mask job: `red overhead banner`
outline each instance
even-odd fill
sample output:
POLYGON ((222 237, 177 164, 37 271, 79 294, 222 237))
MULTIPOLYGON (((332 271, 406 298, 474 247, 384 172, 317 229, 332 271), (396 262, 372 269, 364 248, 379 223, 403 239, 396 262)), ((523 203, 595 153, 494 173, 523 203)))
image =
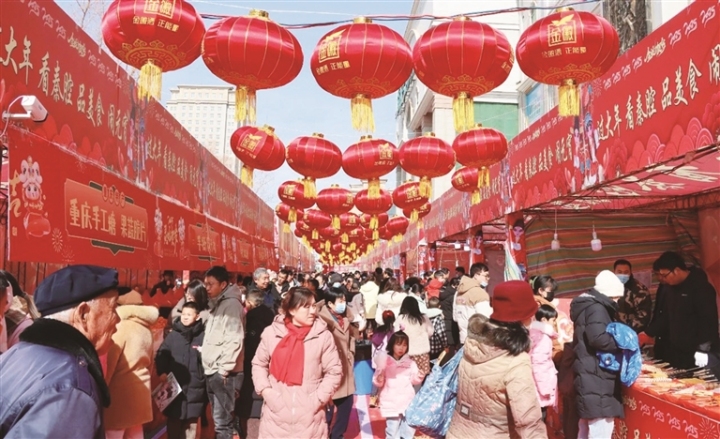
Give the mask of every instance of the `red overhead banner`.
MULTIPOLYGON (((157 101, 138 100, 134 80, 53 2, 19 1, 2 2, 0 18, 0 107, 4 110, 19 95, 35 95, 48 111, 48 119, 42 123, 28 123, 27 127, 34 133, 95 163, 129 183, 170 199, 197 212, 206 214, 230 226, 239 227, 247 234, 269 243, 273 242, 272 225, 273 211, 190 135, 157 101)), ((16 112, 22 111, 22 107, 16 103, 11 109, 16 112)))

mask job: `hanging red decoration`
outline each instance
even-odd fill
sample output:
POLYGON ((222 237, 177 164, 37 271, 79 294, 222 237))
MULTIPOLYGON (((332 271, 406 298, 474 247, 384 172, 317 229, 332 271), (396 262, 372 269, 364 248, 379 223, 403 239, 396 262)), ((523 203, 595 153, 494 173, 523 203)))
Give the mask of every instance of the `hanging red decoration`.
POLYGON ((454 172, 451 179, 452 186, 457 190, 463 192, 471 193, 471 204, 473 205, 478 204, 481 200, 480 188, 478 182, 480 173, 477 168, 469 167, 462 167, 454 172))
POLYGON ((429 201, 429 198, 420 194, 420 182, 407 181, 396 188, 393 192, 392 196, 394 204, 401 209, 407 209, 411 211, 410 221, 413 223, 418 220, 417 208, 421 207, 429 201))
POLYGON ((253 170, 258 169, 264 171, 272 171, 281 167, 285 160, 285 147, 278 137, 274 134, 274 128, 266 125, 260 128, 249 126, 243 126, 234 131, 231 136, 230 143, 231 148, 236 157, 243 163, 241 173, 241 182, 249 187, 253 187, 253 170))
POLYGON ((408 44, 400 34, 385 26, 373 23, 368 18, 360 17, 349 23, 332 30, 321 38, 313 53, 310 63, 312 73, 320 87, 332 95, 351 100, 351 111, 353 128, 360 131, 371 132, 374 128, 371 99, 376 99, 390 94, 398 90, 407 80, 412 72, 412 53, 408 44))
POLYGON ((142 99, 153 97, 159 101, 162 89, 161 78, 162 73, 182 68, 189 65, 200 56, 203 37, 205 29, 202 19, 189 2, 184 0, 163 1, 157 0, 115 0, 108 8, 102 19, 102 33, 104 42, 110 52, 120 60, 140 70, 138 85, 138 96, 142 99))
POLYGON ((356 229, 360 227, 360 218, 355 214, 351 212, 347 212, 340 215, 340 229, 342 233, 341 237, 342 243, 347 243, 349 238, 348 232, 356 229))
POLYGON ((360 222, 362 226, 366 232, 366 238, 372 239, 372 232, 373 230, 370 226, 374 219, 374 216, 377 221, 377 227, 382 227, 387 223, 389 219, 389 215, 385 212, 375 215, 367 214, 362 214, 360 217, 360 222))
POLYGON ((340 231, 332 227, 326 227, 318 230, 319 236, 324 239, 325 252, 329 252, 331 245, 339 239, 340 235, 340 231))
POLYGON ((473 98, 486 93, 499 86, 507 79, 514 64, 514 57, 510 43, 504 35, 487 24, 460 15, 452 21, 440 24, 431 28, 423 34, 413 47, 414 68, 419 80, 434 92, 453 98, 453 111, 455 131, 461 132, 475 124, 473 98))
POLYGON ((332 221, 332 227, 338 230, 341 228, 341 224, 340 215, 348 212, 354 207, 354 195, 350 190, 343 188, 336 184, 332 184, 330 188, 323 189, 318 194, 316 202, 318 207, 323 211, 331 215, 332 221))
POLYGON ((617 59, 619 51, 619 40, 617 32, 611 24, 602 17, 589 12, 575 11, 570 8, 562 8, 558 11, 538 20, 525 30, 518 41, 517 50, 518 64, 525 74, 538 82, 559 86, 559 100, 558 111, 561 116, 577 116, 581 113, 578 87, 580 83, 591 81, 601 76, 609 70, 617 59))
POLYGON ((305 197, 315 199, 317 196, 315 180, 319 178, 326 178, 335 175, 340 169, 342 165, 342 153, 339 147, 333 143, 325 139, 323 135, 315 132, 312 136, 302 136, 295 139, 287 146, 286 155, 286 159, 288 164, 292 169, 305 177, 303 181, 305 197))
POLYGON ((355 195, 355 205, 359 211, 360 211, 371 216, 368 224, 368 228, 374 231, 372 237, 375 241, 379 235, 376 232, 379 227, 381 227, 379 223, 379 216, 386 213, 392 206, 392 197, 387 191, 381 190, 379 198, 373 199, 369 198, 367 189, 360 191, 355 195))
POLYGON ((382 227, 376 231, 378 235, 378 239, 386 241, 388 241, 392 240, 394 236, 392 232, 388 230, 387 226, 382 227))
MULTIPOLYGON (((283 228, 285 232, 290 232, 289 223, 295 222, 290 220, 290 214, 292 207, 286 204, 281 202, 276 206, 275 211, 277 217, 284 223, 283 228)), ((302 211, 298 212, 302 215, 303 213, 302 211)))
POLYGON ((392 237, 395 242, 401 241, 402 237, 406 232, 409 226, 409 222, 407 218, 400 216, 395 216, 389 220, 386 226, 385 226, 388 232, 392 237))
POLYGON ((309 209, 305 210, 302 218, 304 223, 311 228, 311 239, 318 239, 319 235, 318 232, 319 230, 330 226, 332 221, 331 220, 330 215, 322 211, 315 209, 309 209))
MULTIPOLYGON (((305 197, 304 192, 304 186, 302 182, 294 181, 288 181, 281 184, 278 189, 278 195, 281 201, 291 206, 291 211, 289 215, 290 222, 295 222, 297 219, 296 210, 308 209, 315 204, 315 199, 305 197)), ((299 218, 303 218, 301 214, 299 218)))
POLYGON ((429 201, 419 208, 414 210, 403 209, 403 215, 408 218, 412 217, 413 212, 417 212, 417 220, 418 228, 423 228, 423 218, 427 216, 431 212, 432 208, 432 205, 429 201))
POLYGON ((422 136, 411 139, 402 144, 399 150, 400 155, 399 159, 401 167, 408 173, 415 176, 420 177, 420 195, 429 199, 432 198, 432 190, 431 179, 445 175, 451 171, 455 164, 455 153, 449 144, 441 139, 436 137, 434 133, 428 133, 422 136))
POLYGON ((304 59, 301 47, 297 39, 286 29, 270 20, 267 12, 253 9, 248 16, 228 17, 216 22, 208 29, 203 42, 203 60, 210 71, 219 78, 236 86, 235 99, 236 110, 235 117, 239 121, 254 125, 256 119, 256 91, 260 90, 280 87, 292 81, 300 72, 304 59))
POLYGON ((457 160, 461 165, 478 169, 478 181, 479 187, 488 187, 490 183, 490 178, 489 167, 501 161, 507 156, 508 150, 508 142, 504 135, 498 130, 477 124, 474 128, 457 135, 452 145, 457 160))
POLYGON ((373 139, 370 135, 361 137, 360 141, 348 147, 343 154, 342 161, 342 166, 345 173, 350 177, 368 181, 368 193, 371 199, 379 197, 380 189, 380 178, 396 169, 399 163, 399 157, 397 149, 394 144, 382 139, 373 139))

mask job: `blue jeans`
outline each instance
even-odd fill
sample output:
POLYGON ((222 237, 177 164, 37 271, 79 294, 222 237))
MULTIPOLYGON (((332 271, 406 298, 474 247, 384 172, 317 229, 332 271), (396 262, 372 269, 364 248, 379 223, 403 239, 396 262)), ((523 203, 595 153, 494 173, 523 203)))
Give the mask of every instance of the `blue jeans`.
POLYGON ((236 394, 237 389, 242 385, 243 373, 231 373, 224 379, 220 374, 216 373, 206 377, 208 397, 213 409, 212 413, 215 426, 216 439, 233 439, 234 429, 233 425, 236 394))
POLYGON ((415 429, 409 426, 406 421, 404 417, 393 417, 391 418, 386 418, 386 439, 412 439, 415 434, 415 429))

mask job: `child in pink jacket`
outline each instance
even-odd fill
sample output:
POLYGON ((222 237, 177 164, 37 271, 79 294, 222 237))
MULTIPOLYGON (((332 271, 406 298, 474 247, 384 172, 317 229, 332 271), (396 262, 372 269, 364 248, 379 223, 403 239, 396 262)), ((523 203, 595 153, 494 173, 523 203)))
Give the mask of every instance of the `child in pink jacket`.
POLYGON ((547 407, 555 405, 557 385, 557 371, 552 360, 552 351, 553 339, 558 337, 554 329, 556 319, 558 314, 555 308, 549 305, 541 305, 536 313, 535 318, 530 327, 529 331, 531 342, 531 348, 530 353, 532 366, 532 370, 538 397, 542 411, 543 420, 545 420, 547 412, 547 407))
POLYGON ((373 384, 381 389, 379 397, 380 412, 386 420, 386 439, 410 438, 414 437, 415 430, 407 424, 403 414, 415 395, 414 386, 420 384, 424 377, 420 372, 415 361, 408 356, 409 338, 404 332, 398 331, 391 336, 387 346, 387 353, 381 353, 376 360, 377 367, 373 379, 373 384))

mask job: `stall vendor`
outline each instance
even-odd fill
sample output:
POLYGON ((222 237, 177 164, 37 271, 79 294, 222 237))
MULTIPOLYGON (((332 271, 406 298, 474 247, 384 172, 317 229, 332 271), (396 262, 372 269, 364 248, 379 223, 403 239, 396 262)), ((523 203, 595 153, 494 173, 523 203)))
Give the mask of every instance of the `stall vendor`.
POLYGON ((624 285, 624 292, 623 297, 618 300, 618 320, 623 323, 629 326, 638 333, 645 331, 651 320, 653 303, 652 298, 646 286, 641 283, 633 276, 631 263, 624 259, 618 259, 614 264, 614 272, 624 285))
POLYGON ((653 270, 661 284, 657 293, 656 304, 651 323, 646 331, 647 335, 655 338, 655 357, 665 361, 675 368, 684 369, 709 366, 715 373, 720 363, 717 355, 720 351, 720 338, 718 334, 718 314, 716 302, 716 290, 709 282, 706 273, 698 267, 687 267, 681 255, 675 252, 665 252, 653 263, 653 270))

